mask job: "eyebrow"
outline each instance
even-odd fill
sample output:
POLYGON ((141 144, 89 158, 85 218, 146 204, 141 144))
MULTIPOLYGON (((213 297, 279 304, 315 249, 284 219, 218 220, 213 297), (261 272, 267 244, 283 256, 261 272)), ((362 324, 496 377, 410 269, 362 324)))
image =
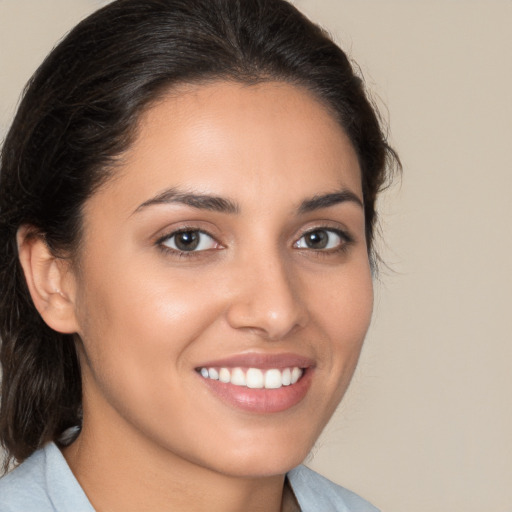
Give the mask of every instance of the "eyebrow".
POLYGON ((350 202, 357 204, 362 208, 364 208, 362 200, 354 193, 349 190, 344 189, 336 192, 315 196, 309 199, 304 200, 299 207, 298 211, 301 214, 312 212, 317 210, 334 206, 341 203, 350 202))
MULTIPOLYGON (((182 192, 175 188, 170 188, 139 205, 134 212, 134 214, 150 206, 157 205, 177 203, 186 205, 197 209, 213 211, 221 213, 236 214, 240 213, 241 209, 237 203, 229 199, 208 194, 202 194, 182 192)), ((303 214, 326 208, 347 202, 352 202, 364 208, 363 202, 357 195, 349 190, 343 189, 343 190, 335 192, 313 196, 301 202, 297 210, 299 214, 303 214)))
POLYGON ((239 206, 234 202, 228 199, 207 194, 201 194, 181 192, 175 188, 171 188, 146 201, 137 207, 134 213, 144 209, 150 206, 173 203, 180 203, 197 209, 208 210, 223 213, 236 214, 240 212, 239 206))

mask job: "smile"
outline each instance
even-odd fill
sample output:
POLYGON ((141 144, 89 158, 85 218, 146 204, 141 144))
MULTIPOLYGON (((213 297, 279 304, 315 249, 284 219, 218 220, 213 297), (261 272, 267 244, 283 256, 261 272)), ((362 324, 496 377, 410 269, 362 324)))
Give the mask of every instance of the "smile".
POLYGON ((253 367, 244 369, 239 367, 234 368, 218 367, 216 368, 212 367, 208 368, 204 367, 197 369, 203 378, 214 380, 233 385, 253 389, 278 389, 284 386, 290 386, 296 384, 303 374, 303 369, 299 367, 295 366, 280 369, 274 368, 267 369, 253 368, 253 367))
POLYGON ((199 379, 214 396, 229 406, 242 411, 264 415, 282 412, 296 407, 305 399, 311 386, 315 372, 316 362, 309 358, 290 353, 272 354, 252 353, 248 354, 240 354, 213 361, 205 361, 195 367, 195 372, 199 379))

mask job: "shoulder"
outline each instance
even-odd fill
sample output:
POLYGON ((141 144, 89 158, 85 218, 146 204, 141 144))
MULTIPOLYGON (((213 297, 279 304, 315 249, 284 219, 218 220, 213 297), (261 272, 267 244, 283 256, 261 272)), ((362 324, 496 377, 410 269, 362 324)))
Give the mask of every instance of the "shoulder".
POLYGON ((378 509, 354 493, 334 483, 305 466, 301 465, 291 471, 287 474, 290 484, 299 503, 302 512, 312 512, 320 510, 324 512, 379 512, 378 509))
POLYGON ((49 443, 43 448, 37 451, 19 466, 0 479, 0 512, 26 512, 30 511, 45 512, 94 512, 82 489, 76 480, 59 449, 54 443, 49 443))
POLYGON ((44 512, 53 510, 47 496, 45 489, 45 480, 44 476, 45 460, 44 450, 39 450, 19 466, 0 479, 0 512, 17 512, 25 510, 36 510, 44 512))

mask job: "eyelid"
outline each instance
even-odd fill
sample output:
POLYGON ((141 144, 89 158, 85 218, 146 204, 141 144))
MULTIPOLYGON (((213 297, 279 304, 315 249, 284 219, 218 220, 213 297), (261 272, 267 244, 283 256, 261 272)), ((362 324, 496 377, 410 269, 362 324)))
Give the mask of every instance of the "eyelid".
MULTIPOLYGON (((153 243, 156 246, 162 251, 178 257, 197 257, 213 250, 223 249, 227 247, 220 242, 218 236, 213 235, 209 229, 205 229, 193 222, 189 224, 181 224, 166 230, 163 235, 157 236, 153 243), (166 242, 170 239, 184 232, 196 232, 208 237, 212 240, 213 246, 201 249, 181 250, 176 247, 170 247, 166 242)), ((324 220, 314 224, 303 227, 295 237, 292 246, 295 249, 315 253, 322 253, 326 255, 347 250, 356 240, 347 228, 341 226, 333 221, 324 220), (304 246, 299 248, 298 244, 307 235, 317 231, 324 231, 336 235, 340 240, 336 247, 318 248, 304 246)))
POLYGON ((154 243, 159 249, 167 253, 182 257, 188 257, 197 256, 208 251, 223 248, 222 245, 216 237, 207 231, 196 226, 181 226, 168 230, 165 234, 158 237, 154 243), (215 247, 203 249, 186 251, 171 247, 165 243, 169 240, 175 237, 181 233, 187 233, 190 232, 195 232, 208 237, 214 242, 215 247))
POLYGON ((352 231, 347 227, 339 222, 325 219, 320 219, 320 220, 311 222, 300 228, 297 232, 297 239, 309 233, 320 230, 331 231, 337 233, 349 239, 353 239, 352 231))
POLYGON ((332 252, 336 252, 345 249, 356 241, 354 238, 348 231, 337 226, 336 227, 324 224, 305 228, 292 245, 296 248, 302 250, 321 252, 327 253, 332 252), (323 231, 332 233, 340 238, 339 246, 334 248, 318 248, 318 249, 307 247, 298 247, 299 242, 306 236, 317 231, 323 231))

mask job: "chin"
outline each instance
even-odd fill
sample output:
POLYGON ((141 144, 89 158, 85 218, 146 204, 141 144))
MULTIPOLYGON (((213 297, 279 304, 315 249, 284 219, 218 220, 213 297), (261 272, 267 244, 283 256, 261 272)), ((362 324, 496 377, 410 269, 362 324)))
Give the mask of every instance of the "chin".
POLYGON ((303 462, 312 448, 313 443, 301 443, 299 440, 290 445, 291 436, 287 443, 280 443, 280 447, 276 447, 274 442, 266 441, 262 437, 261 441, 253 446, 242 449, 232 449, 217 461, 218 463, 216 471, 233 477, 252 478, 260 478, 283 475, 303 462))

